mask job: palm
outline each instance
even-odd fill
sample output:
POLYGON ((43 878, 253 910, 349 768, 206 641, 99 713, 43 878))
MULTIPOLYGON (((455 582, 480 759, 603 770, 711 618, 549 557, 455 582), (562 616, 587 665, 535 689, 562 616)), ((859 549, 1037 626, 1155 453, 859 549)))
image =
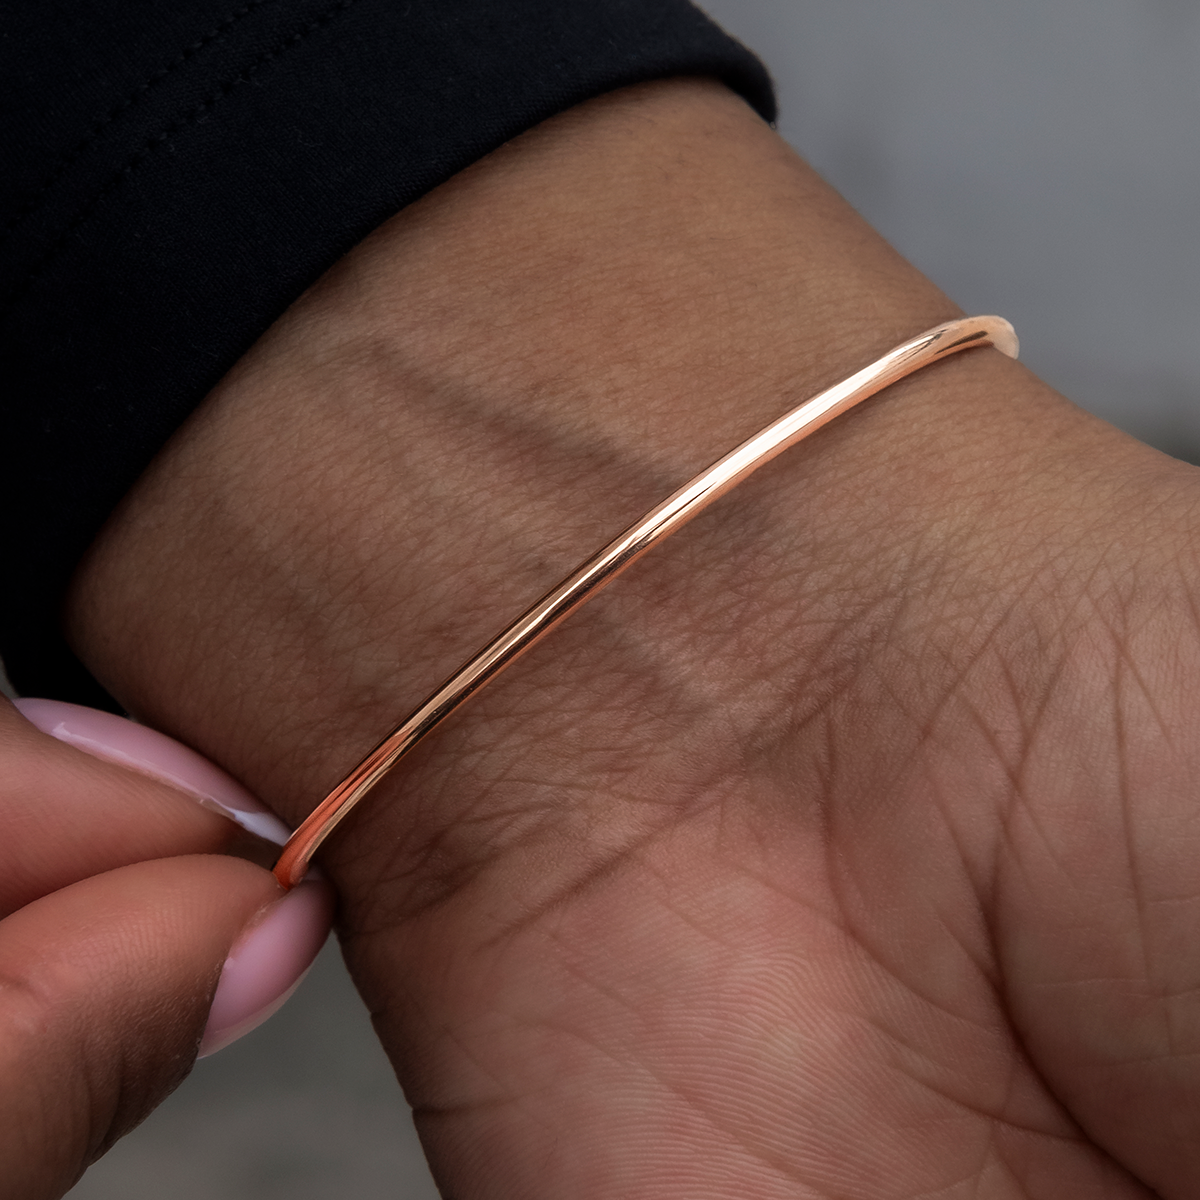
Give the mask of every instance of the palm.
MULTIPOLYGON (((780 574, 732 621, 689 611, 708 675, 723 682, 719 700, 700 681, 649 676, 631 713, 620 708, 630 677, 614 670, 583 686, 588 652, 612 618, 603 614, 530 666, 400 782, 407 808, 427 793, 454 812, 448 825, 418 815, 395 844, 367 851, 350 839, 361 900, 350 886, 350 954, 415 1103, 436 1168, 452 1196, 482 1185, 495 1195, 840 1197, 1193 1195, 1197 1184, 1196 964, 1189 942, 1196 924, 1191 783, 1197 776, 1194 690, 1200 651, 1179 566, 1191 474, 1155 459, 1158 518, 1113 525, 1124 501, 1098 491, 1073 524, 1012 510, 975 532, 933 578, 911 554, 895 570, 921 582, 838 622, 839 590, 780 574), (1006 577, 997 525, 1041 540, 1041 554, 1020 558, 1021 578, 1006 577), (537 712, 500 744, 490 728, 525 697, 537 712), (767 678, 740 640, 769 637, 780 653, 767 678), (1141 532, 1139 552, 1118 558, 1124 534, 1141 532), (409 977, 397 1001, 395 964, 409 977)), ((673 574, 695 568, 668 555, 611 605, 664 632, 680 615, 654 606, 673 574)))

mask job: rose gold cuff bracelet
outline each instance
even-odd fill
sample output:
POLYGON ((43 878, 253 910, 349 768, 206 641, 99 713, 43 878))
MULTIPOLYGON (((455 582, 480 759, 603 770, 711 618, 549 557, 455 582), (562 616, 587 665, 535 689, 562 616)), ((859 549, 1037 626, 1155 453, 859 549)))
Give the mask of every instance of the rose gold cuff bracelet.
POLYGON ((1012 327, 1004 318, 986 316, 950 321, 904 343, 854 375, 806 401, 728 453, 636 522, 537 602, 466 663, 367 755, 361 763, 326 797, 292 835, 274 869, 278 882, 288 890, 301 880, 315 851, 352 808, 419 742, 470 697, 651 548, 766 463, 853 406, 922 368, 965 350, 991 345, 1012 359, 1018 356, 1018 340, 1012 327))

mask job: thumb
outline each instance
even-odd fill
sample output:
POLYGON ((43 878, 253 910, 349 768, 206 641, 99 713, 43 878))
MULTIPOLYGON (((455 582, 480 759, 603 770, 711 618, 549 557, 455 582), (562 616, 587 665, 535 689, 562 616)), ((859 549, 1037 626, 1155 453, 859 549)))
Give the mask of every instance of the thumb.
POLYGON ((122 867, 47 895, 0 922, 0 1177, 8 1181, 3 1194, 11 1200, 39 1200, 61 1196, 95 1158, 137 1123, 181 1081, 192 1065, 224 961, 238 936, 283 897, 268 872, 240 859, 205 855, 163 859, 122 867))

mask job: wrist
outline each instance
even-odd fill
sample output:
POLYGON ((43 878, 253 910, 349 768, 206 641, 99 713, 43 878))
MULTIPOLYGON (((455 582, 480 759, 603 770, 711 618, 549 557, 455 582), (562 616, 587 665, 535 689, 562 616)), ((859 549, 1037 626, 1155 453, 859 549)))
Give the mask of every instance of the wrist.
MULTIPOLYGON (((222 761, 293 821, 472 650, 613 533, 747 433, 905 338, 955 313, 951 304, 856 220, 740 102, 714 85, 680 82, 645 88, 588 105, 519 140, 390 222, 307 294, 243 360, 137 487, 80 572, 70 610, 76 644, 107 686, 136 712, 222 761)), ((925 372, 787 455, 563 628, 346 826, 347 854, 362 867, 362 844, 453 842, 447 861, 475 864, 495 846, 466 820, 479 793, 536 766, 542 792, 618 782, 637 747, 679 796, 695 795, 795 700, 799 680, 820 677, 819 697, 849 680, 900 617, 913 590, 940 585, 986 590, 998 609, 1006 602, 1005 550, 1031 511, 1026 498, 997 515, 997 494, 1038 476, 1043 444, 1095 441, 1086 420, 996 354, 981 354, 925 372), (740 726, 732 742, 708 736, 733 715, 740 726)), ((638 823, 616 805, 614 837, 638 823)))
MULTIPOLYGON (((1008 810, 1029 805, 1035 829, 1075 827, 1062 766, 1111 754, 1108 742, 1080 740, 1072 720, 1107 693, 1108 643, 1086 628, 1106 571, 1124 571, 1109 627, 1162 631, 1190 602, 1138 584, 1187 563, 1190 491, 1166 461, 1088 419, 998 354, 979 351, 922 371, 790 451, 646 558, 439 731, 336 832, 320 861, 340 888, 347 956, 422 1120, 435 1169, 453 1194, 492 1192, 569 1195, 671 1195, 690 1185, 652 1173, 665 1160, 746 1187, 809 1145, 843 1188, 847 1163, 880 1177, 860 1130, 904 1128, 903 1163, 960 1153, 962 1112, 985 1113, 1014 1080, 990 1033, 1003 959, 991 937, 1025 901, 1001 909, 986 892, 1024 869, 1002 860, 1008 810), (985 1063, 980 1073, 921 1086, 921 1099, 961 1093, 963 1108, 933 1108, 917 1154, 893 1051, 903 1042, 921 1062, 985 1063), (839 1053, 881 1030, 880 1069, 848 1077, 839 1053), (1036 729, 1043 789, 1027 780, 1036 729), (860 1113, 843 1129, 847 1089, 860 1113)), ((749 432, 955 310, 833 197, 739 102, 708 85, 675 82, 592 103, 521 139, 390 222, 293 307, 206 402, 116 513, 76 579, 68 613, 75 647, 112 693, 151 723, 192 743, 294 822, 447 673, 584 556, 749 432)), ((1051 1101, 1013 1117, 1020 1128, 1058 1129, 1066 1120, 1051 1101)), ((945 1185, 892 1172, 914 1194, 945 1185)))

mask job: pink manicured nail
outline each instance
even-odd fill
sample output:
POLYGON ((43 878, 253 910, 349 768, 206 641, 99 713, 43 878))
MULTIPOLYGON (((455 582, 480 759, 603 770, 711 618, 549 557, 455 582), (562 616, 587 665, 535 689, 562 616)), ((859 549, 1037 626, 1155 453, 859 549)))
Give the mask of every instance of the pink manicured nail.
MULTIPOLYGON (((282 1006, 303 979, 327 937, 332 923, 333 893, 328 884, 312 874, 276 903, 237 941, 224 964, 200 1047, 199 1056, 210 1055, 257 1027, 282 1006)), ((156 778, 198 799, 201 804, 225 815, 247 830, 281 846, 288 839, 288 828, 235 780, 193 750, 156 731, 105 712, 63 702, 39 699, 20 699, 14 705, 40 730, 85 752, 156 778)))
POLYGON ((85 752, 153 777, 197 798, 202 805, 220 813, 263 839, 283 846, 290 834, 284 823, 225 772, 194 751, 162 733, 113 714, 64 702, 41 699, 19 699, 14 702, 19 711, 40 730, 85 752))
POLYGON ((285 1003, 302 981, 325 940, 331 925, 333 905, 332 889, 321 879, 308 878, 295 887, 235 944, 223 968, 198 1053, 199 1057, 211 1055, 263 1023, 285 1003))

